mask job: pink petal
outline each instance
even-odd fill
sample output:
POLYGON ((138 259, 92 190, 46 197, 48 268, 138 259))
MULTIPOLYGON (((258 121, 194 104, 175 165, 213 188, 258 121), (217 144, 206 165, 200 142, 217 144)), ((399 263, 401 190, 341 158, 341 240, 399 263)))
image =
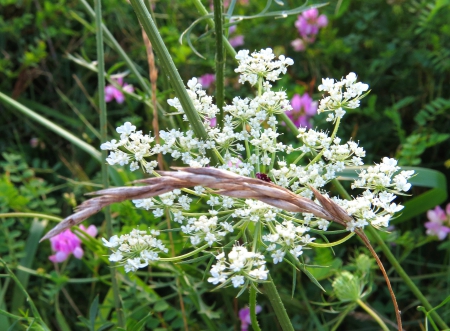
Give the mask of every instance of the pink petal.
POLYGON ((291 42, 291 46, 293 47, 295 51, 304 51, 306 47, 305 43, 302 39, 298 38, 291 42))
POLYGON ((122 104, 124 102, 125 98, 122 92, 118 90, 117 89, 114 93, 114 97, 117 103, 122 104))
POLYGON ((299 94, 295 94, 291 100, 291 105, 293 109, 292 108, 292 113, 296 113, 301 111, 302 105, 302 99, 299 94))
POLYGON ((447 204, 446 208, 446 212, 447 216, 450 216, 450 203, 448 204, 447 204))
POLYGON ((244 44, 244 36, 242 35, 238 35, 234 37, 229 39, 231 46, 236 47, 240 46, 244 44))
POLYGON ((134 92, 134 88, 133 85, 131 85, 126 83, 123 85, 123 89, 125 92, 132 93, 134 92))
POLYGON ((314 19, 318 17, 318 9, 316 8, 312 8, 306 11, 305 11, 301 14, 304 18, 309 20, 314 19))
POLYGON ((435 207, 437 208, 428 211, 427 213, 427 217, 430 221, 442 224, 442 222, 446 220, 446 216, 444 210, 439 206, 435 207))
POLYGON ((114 93, 117 89, 113 86, 111 85, 109 85, 105 87, 105 102, 111 102, 114 98, 114 93))
POLYGON ((77 247, 73 250, 73 254, 77 259, 81 259, 84 253, 83 249, 79 246, 77 247))
POLYGON ((328 25, 328 20, 326 16, 324 15, 320 15, 317 20, 317 23, 318 27, 324 27, 328 25))
POLYGON ((120 86, 123 86, 123 77, 119 77, 115 79, 120 86))
POLYGON ((57 252, 56 254, 49 257, 50 260, 55 263, 60 263, 64 261, 68 258, 69 254, 68 254, 64 252, 57 252))

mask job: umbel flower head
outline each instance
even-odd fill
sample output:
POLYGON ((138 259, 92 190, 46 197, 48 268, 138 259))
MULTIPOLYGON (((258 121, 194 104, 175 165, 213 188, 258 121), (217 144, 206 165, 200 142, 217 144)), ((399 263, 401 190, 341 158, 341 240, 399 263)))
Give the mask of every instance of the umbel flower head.
MULTIPOLYGON (((368 90, 367 84, 357 82, 356 74, 352 73, 339 80, 324 79, 318 89, 327 93, 320 102, 319 111, 328 113, 328 120, 334 124, 333 133, 300 127, 295 146, 281 140, 284 136, 280 132, 279 117, 293 109, 285 91, 274 89, 273 85, 294 61, 281 55, 277 58, 270 48, 252 53, 245 49, 237 53, 239 81, 244 84, 256 85, 255 94, 244 97, 236 97, 223 107, 225 116, 222 125, 211 126, 211 119, 220 111, 195 77, 187 82, 187 91, 207 133, 207 139, 201 139, 191 130, 182 131, 178 129, 160 130, 161 143, 156 143, 152 133, 144 133, 127 121, 116 130, 120 137, 102 144, 101 149, 109 151, 107 162, 111 165, 127 166, 132 172, 139 169, 159 177, 140 180, 144 186, 113 188, 96 192, 103 196, 86 201, 71 219, 72 224, 96 212, 106 205, 127 199, 132 200, 136 207, 152 212, 155 218, 170 217, 172 224, 179 224, 181 234, 185 236, 187 245, 196 248, 195 252, 209 255, 214 260, 207 281, 213 285, 243 287, 267 281, 271 265, 286 262, 297 265, 303 263, 303 253, 316 245, 316 232, 325 235, 334 221, 350 232, 361 231, 365 226, 387 227, 392 216, 403 207, 393 202, 397 194, 409 190, 410 186, 407 181, 413 174, 407 171, 401 172, 394 159, 385 158, 381 163, 359 171, 359 178, 353 185, 354 197, 351 201, 329 196, 324 188, 347 167, 359 167, 364 164, 365 150, 357 142, 340 138, 335 134, 346 109, 359 107, 359 103, 368 90), (189 167, 176 172, 155 172, 157 154, 167 155, 189 167), (209 161, 208 150, 219 156, 220 164, 215 167, 209 161), (191 213, 191 204, 199 205, 200 198, 205 209, 191 213), (294 162, 288 162, 286 156, 295 152, 294 162)), ((133 230, 132 233, 105 239, 103 243, 113 251, 109 259, 124 266, 127 272, 134 271, 158 260, 162 260, 167 250, 157 231, 133 230)), ((183 114, 186 121, 185 110, 177 98, 167 100, 177 114, 183 114)), ((70 221, 63 221, 57 228, 61 230, 70 221)))

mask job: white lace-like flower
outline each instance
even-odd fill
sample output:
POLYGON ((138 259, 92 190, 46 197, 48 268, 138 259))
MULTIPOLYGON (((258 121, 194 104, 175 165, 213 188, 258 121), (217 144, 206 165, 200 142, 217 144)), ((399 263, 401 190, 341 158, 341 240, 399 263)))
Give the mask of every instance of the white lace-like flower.
POLYGON ((130 234, 126 234, 119 237, 116 235, 111 237, 109 241, 102 237, 103 244, 107 247, 112 249, 112 253, 109 258, 110 261, 119 263, 124 266, 127 273, 131 271, 134 272, 138 269, 148 266, 151 262, 159 260, 159 252, 167 253, 168 250, 161 241, 155 237, 159 235, 159 231, 151 230, 149 235, 147 231, 142 231, 137 229, 133 229, 130 234))

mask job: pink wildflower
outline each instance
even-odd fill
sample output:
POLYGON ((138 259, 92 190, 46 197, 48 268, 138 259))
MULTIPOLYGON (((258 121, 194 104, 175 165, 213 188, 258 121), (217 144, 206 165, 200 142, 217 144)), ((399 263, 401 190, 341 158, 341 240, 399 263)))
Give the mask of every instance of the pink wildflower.
POLYGON ((236 47, 244 45, 244 36, 242 35, 238 35, 229 39, 231 46, 235 48, 236 47))
POLYGON ((306 44, 303 39, 299 38, 297 38, 291 42, 291 45, 295 51, 304 51, 306 48, 306 44))
POLYGON ((215 116, 214 118, 210 118, 209 121, 210 128, 211 127, 215 127, 217 124, 217 119, 215 116))
POLYGON ((327 26, 328 20, 325 15, 319 15, 317 8, 312 8, 302 13, 298 16, 298 20, 295 22, 295 26, 296 26, 302 38, 309 42, 313 42, 315 39, 315 37, 318 33, 320 28, 327 26))
MULTIPOLYGON (((244 308, 240 309, 239 314, 239 318, 241 321, 241 331, 248 331, 248 326, 251 325, 250 310, 249 306, 244 308)), ((255 309, 256 310, 256 314, 260 313, 262 311, 262 307, 258 305, 257 305, 255 309)))
POLYGON ((297 127, 301 127, 301 126, 310 128, 311 126, 309 119, 316 114, 317 110, 317 102, 313 101, 311 97, 306 93, 301 96, 298 94, 294 95, 291 101, 292 110, 286 112, 286 114, 293 122, 297 127))
POLYGON ((216 78, 215 74, 213 74, 207 73, 209 74, 205 74, 200 77, 199 76, 199 81, 203 88, 207 89, 211 84, 215 82, 216 78))
MULTIPOLYGON (((110 102, 115 99, 118 104, 124 103, 125 97, 122 91, 113 85, 111 84, 105 87, 105 100, 106 102, 110 102)), ((114 79, 117 83, 117 84, 121 86, 123 91, 130 93, 134 92, 134 87, 131 85, 123 82, 123 77, 119 77, 115 79, 114 79)))
MULTIPOLYGON (((50 239, 52 250, 57 253, 48 257, 53 263, 59 263, 65 261, 72 253, 77 259, 81 259, 84 253, 83 249, 81 247, 81 240, 69 229, 51 238, 50 239)), ((90 225, 87 229, 81 224, 79 228, 94 238, 98 233, 97 229, 94 225, 90 225)))
POLYGON ((430 236, 437 236, 439 240, 444 240, 448 233, 450 233, 450 227, 445 225, 450 225, 450 202, 446 207, 446 212, 439 206, 434 209, 427 211, 427 217, 429 221, 424 224, 427 229, 426 234, 430 236))

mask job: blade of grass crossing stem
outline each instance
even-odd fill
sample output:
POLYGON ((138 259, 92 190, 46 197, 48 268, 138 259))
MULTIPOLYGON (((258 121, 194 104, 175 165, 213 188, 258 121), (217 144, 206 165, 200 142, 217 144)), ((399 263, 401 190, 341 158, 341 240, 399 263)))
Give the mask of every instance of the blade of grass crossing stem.
MULTIPOLYGON (((101 11, 101 0, 95 0, 95 12, 96 34, 97 53, 98 73, 98 90, 100 114, 100 134, 103 142, 107 140, 107 114, 105 98, 105 71, 103 41, 103 29, 101 11)), ((114 304, 116 311, 119 327, 125 327, 125 322, 123 312, 121 308, 121 303, 118 280, 117 279, 117 271, 112 262, 110 270, 114 298, 114 304)), ((111 215, 109 206, 104 211, 107 226, 107 235, 109 239, 113 234, 111 215)), ((108 166, 104 161, 101 168, 102 180, 103 188, 109 188, 108 166)), ((101 155, 103 160, 105 160, 107 156, 107 150, 102 150, 101 155)))
MULTIPOLYGON (((162 72, 168 77, 177 97, 180 102, 193 130, 198 138, 204 141, 208 140, 208 136, 199 116, 186 90, 185 86, 165 45, 147 8, 142 0, 129 0, 144 30, 145 31, 162 66, 162 72)), ((217 156, 212 149, 207 151, 211 164, 214 166, 220 164, 217 156)))
MULTIPOLYGON (((35 257, 40 238, 41 238, 47 224, 49 220, 43 220, 39 221, 36 217, 32 223, 27 240, 26 239, 25 249, 26 255, 20 260, 19 264, 24 267, 31 268, 35 257)), ((24 304, 25 297, 23 293, 19 287, 15 285, 12 298, 11 311, 17 313, 24 304)), ((22 285, 25 290, 27 289, 30 274, 26 272, 21 270, 17 270, 16 274, 18 279, 22 285)))

